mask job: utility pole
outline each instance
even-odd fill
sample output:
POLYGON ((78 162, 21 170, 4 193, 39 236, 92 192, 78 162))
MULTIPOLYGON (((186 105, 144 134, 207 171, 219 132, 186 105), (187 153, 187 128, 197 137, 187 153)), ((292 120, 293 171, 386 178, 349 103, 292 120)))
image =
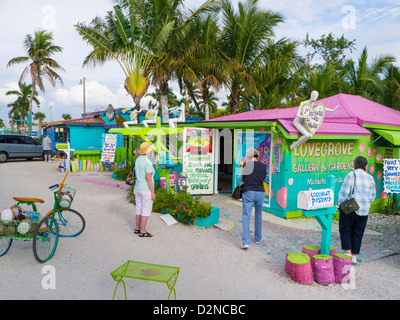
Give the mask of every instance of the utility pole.
POLYGON ((80 80, 80 84, 83 84, 83 115, 87 114, 86 113, 86 83, 85 85, 86 81, 86 79, 84 76, 83 79, 80 80))

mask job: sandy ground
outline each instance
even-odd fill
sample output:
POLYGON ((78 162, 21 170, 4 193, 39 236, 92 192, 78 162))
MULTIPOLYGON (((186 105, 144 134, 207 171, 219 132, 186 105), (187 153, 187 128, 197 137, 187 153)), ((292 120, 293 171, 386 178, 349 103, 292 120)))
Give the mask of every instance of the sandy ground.
MULTIPOLYGON (((176 286, 177 300, 251 300, 274 299, 400 299, 400 254, 358 265, 354 269, 354 282, 350 288, 337 284, 332 287, 325 287, 315 283, 305 286, 293 282, 283 270, 284 260, 279 271, 271 266, 271 261, 262 251, 251 248, 246 251, 239 249, 239 240, 216 228, 202 228, 177 224, 168 227, 160 218, 161 214, 153 213, 149 220, 148 230, 154 234, 154 238, 140 238, 133 233, 135 207, 126 200, 126 191, 119 188, 84 182, 85 179, 115 183, 108 171, 95 176, 88 172, 71 174, 67 179, 67 185, 78 190, 72 207, 84 215, 87 225, 85 231, 77 238, 60 238, 54 258, 44 264, 38 264, 33 255, 31 241, 14 241, 8 253, 0 258, 0 299, 25 300, 30 299, 79 300, 111 300, 116 283, 109 274, 126 261, 130 260, 181 267, 181 271, 176 286), (44 289, 42 283, 47 275, 47 266, 55 267, 56 289, 44 289)), ((16 160, 0 164, 0 210, 14 205, 13 196, 38 197, 46 201, 38 209, 44 213, 51 209, 53 204, 53 194, 48 187, 62 180, 63 174, 56 171, 58 162, 46 163, 39 161, 16 160)), ((169 291, 165 284, 132 279, 126 279, 128 300, 166 300, 169 291)), ((123 299, 123 290, 120 286, 115 299, 123 299)))

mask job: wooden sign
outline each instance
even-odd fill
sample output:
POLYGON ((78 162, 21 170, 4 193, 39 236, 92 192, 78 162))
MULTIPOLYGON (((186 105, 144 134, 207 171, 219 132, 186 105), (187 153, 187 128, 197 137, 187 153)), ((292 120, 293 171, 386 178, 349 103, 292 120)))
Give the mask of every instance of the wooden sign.
POLYGON ((105 137, 105 141, 103 145, 102 155, 101 162, 105 162, 114 163, 116 146, 117 142, 117 135, 115 134, 106 134, 105 137))
POLYGON ((185 128, 184 133, 184 154, 183 171, 187 176, 187 192, 191 194, 212 194, 214 191, 214 164, 213 141, 213 134, 212 130, 196 128, 197 129, 189 128, 185 128))
POLYGON ((384 159, 384 192, 387 193, 400 193, 400 159, 384 159))

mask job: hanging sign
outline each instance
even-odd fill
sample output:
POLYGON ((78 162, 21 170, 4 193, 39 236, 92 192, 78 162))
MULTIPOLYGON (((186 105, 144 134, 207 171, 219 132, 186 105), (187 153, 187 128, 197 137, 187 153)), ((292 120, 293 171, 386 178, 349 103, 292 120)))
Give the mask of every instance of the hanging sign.
POLYGON ((102 155, 101 162, 103 162, 114 163, 116 146, 117 142, 117 135, 115 134, 106 134, 105 137, 105 141, 103 145, 102 155))
POLYGON ((383 167, 384 169, 384 192, 387 193, 400 193, 400 159, 384 159, 383 167))
POLYGON ((308 103, 307 103, 303 105, 303 107, 302 112, 304 116, 308 116, 305 119, 305 123, 308 129, 311 134, 314 134, 321 125, 324 119, 325 112, 325 108, 324 104, 319 104, 315 106, 312 105, 308 103))

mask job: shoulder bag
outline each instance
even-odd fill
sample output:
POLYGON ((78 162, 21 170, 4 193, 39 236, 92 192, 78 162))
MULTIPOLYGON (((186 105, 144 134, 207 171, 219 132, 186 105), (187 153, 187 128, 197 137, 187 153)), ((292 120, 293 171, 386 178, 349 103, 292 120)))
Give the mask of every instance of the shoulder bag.
POLYGON ((126 178, 125 182, 126 184, 131 186, 135 184, 136 180, 135 169, 135 164, 134 164, 131 171, 130 172, 126 178))
POLYGON ((359 209, 359 205, 357 203, 354 198, 354 190, 356 182, 356 176, 354 172, 353 171, 354 177, 354 183, 352 193, 351 192, 352 198, 341 203, 340 208, 340 209, 343 213, 347 215, 359 209))
POLYGON ((234 192, 232 194, 232 198, 237 199, 235 200, 240 200, 242 198, 243 188, 243 181, 241 181, 239 185, 235 187, 234 192))

